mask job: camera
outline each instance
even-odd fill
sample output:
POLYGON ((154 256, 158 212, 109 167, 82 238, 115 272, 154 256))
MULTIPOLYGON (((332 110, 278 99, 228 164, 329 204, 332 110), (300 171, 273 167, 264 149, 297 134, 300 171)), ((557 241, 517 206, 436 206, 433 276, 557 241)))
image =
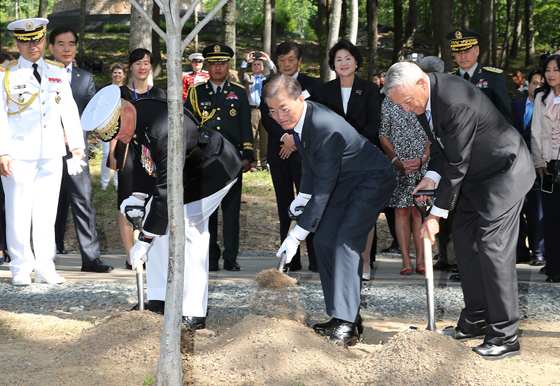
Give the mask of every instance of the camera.
POLYGON ((262 54, 259 52, 254 52, 252 56, 254 57, 252 58, 258 59, 256 58, 261 58, 262 54))

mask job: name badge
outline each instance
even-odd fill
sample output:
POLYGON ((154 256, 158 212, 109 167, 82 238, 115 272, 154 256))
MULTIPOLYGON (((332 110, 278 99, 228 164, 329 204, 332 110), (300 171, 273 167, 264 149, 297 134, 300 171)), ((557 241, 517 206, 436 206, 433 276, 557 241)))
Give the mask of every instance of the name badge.
POLYGON ((209 106, 210 106, 212 102, 200 102, 200 104, 202 107, 209 106))
POLYGON ((304 97, 304 99, 307 99, 311 97, 310 93, 306 90, 303 90, 302 94, 304 97))
POLYGON ((560 96, 556 97, 554 99, 554 104, 560 104, 560 96))

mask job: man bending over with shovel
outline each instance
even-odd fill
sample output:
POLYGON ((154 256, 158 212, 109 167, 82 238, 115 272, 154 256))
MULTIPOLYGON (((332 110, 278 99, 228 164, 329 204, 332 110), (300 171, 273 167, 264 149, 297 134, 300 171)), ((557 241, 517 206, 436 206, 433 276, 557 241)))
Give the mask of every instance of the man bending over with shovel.
MULTIPOLYGON (((147 208, 143 229, 131 252, 131 261, 133 268, 147 260, 147 272, 158 272, 158 278, 152 282, 148 273, 148 293, 151 285, 164 287, 167 279, 167 250, 147 256, 156 239, 168 234, 167 185, 168 139, 168 109, 166 100, 147 98, 136 100, 132 103, 120 98, 120 89, 116 86, 109 86, 102 89, 89 103, 82 117, 84 130, 97 130, 104 142, 114 138, 133 145, 131 151, 137 151, 138 161, 134 166, 133 192, 138 192, 123 202, 124 206, 143 206, 147 194, 142 194, 145 178, 150 178, 144 168, 156 173, 156 183, 147 208)), ((209 243, 208 220, 238 177, 242 169, 242 161, 236 148, 215 131, 208 131, 200 126, 189 113, 185 111, 183 127, 184 153, 183 183, 184 187, 185 245, 185 264, 183 306, 183 324, 189 329, 205 329, 208 292, 208 251, 209 243)))
POLYGON ((279 75, 272 78, 263 89, 263 95, 269 107, 271 116, 287 131, 293 134, 296 145, 303 158, 300 192, 289 208, 293 215, 301 214, 297 224, 284 241, 278 252, 278 258, 286 252, 286 263, 290 262, 300 243, 311 232, 315 232, 314 243, 327 313, 332 318, 329 322, 313 325, 315 331, 329 336, 330 340, 345 347, 356 344, 362 330, 361 319, 359 314, 361 279, 363 264, 361 254, 366 246, 367 236, 375 223, 379 214, 386 206, 396 186, 396 180, 392 166, 388 158, 341 117, 323 105, 305 100, 300 84, 290 76, 279 75), (304 206, 302 213, 295 208, 304 206))

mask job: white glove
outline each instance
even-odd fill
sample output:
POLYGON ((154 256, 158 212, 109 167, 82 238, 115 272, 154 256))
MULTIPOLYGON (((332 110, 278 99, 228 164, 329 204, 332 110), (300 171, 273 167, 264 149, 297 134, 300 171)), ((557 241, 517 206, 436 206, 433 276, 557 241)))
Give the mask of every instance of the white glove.
POLYGON ((137 265, 148 261, 148 253, 152 246, 153 242, 149 243, 142 241, 138 240, 130 250, 130 258, 133 271, 136 270, 137 265))
POLYGON ((291 215, 294 216, 298 216, 302 214, 304 210, 298 210, 295 208, 300 207, 305 207, 310 199, 311 199, 312 195, 300 192, 292 202, 289 209, 291 215))
POLYGON ((71 159, 67 159, 67 166, 68 174, 72 176, 80 173, 84 170, 83 169, 87 164, 86 162, 80 159, 74 158, 69 158, 71 159))
MULTIPOLYGON (((126 210, 125 210, 127 206, 144 206, 144 201, 146 200, 140 199, 132 195, 121 203, 120 210, 122 214, 126 215, 126 210)), ((137 216, 133 216, 130 214, 134 211, 132 211, 128 213, 130 217, 139 217, 137 216)))
POLYGON ((286 252, 286 264, 290 263, 294 255, 296 254, 301 241, 305 239, 310 232, 302 228, 297 225, 294 228, 286 238, 279 249, 276 255, 279 259, 281 257, 282 253, 286 252))

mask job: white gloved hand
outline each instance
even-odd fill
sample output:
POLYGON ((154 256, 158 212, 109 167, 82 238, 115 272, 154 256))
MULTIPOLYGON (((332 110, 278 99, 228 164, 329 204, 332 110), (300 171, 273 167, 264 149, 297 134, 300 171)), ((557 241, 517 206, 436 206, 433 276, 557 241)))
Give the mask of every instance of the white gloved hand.
POLYGON ((311 199, 312 195, 300 192, 292 202, 289 209, 291 215, 295 217, 300 215, 304 212, 302 210, 298 210, 295 208, 300 207, 305 207, 310 199, 311 199))
POLYGON ((148 261, 148 253, 151 248, 153 244, 153 241, 150 243, 138 240, 130 250, 130 257, 132 268, 134 271, 138 265, 148 261))
MULTIPOLYGON (((140 199, 132 195, 121 203, 120 210, 122 214, 126 215, 126 210, 125 210, 127 206, 144 206, 144 201, 146 200, 140 199)), ((134 217, 129 214, 129 216, 134 217)))
POLYGON ((82 172, 84 167, 88 165, 87 164, 86 162, 80 159, 74 158, 70 158, 72 159, 67 159, 67 166, 68 174, 72 176, 76 175, 82 172))
POLYGON ((294 255, 296 254, 301 241, 305 239, 310 232, 296 225, 294 228, 286 238, 279 249, 276 255, 279 259, 281 257, 282 253, 286 252, 286 264, 290 263, 294 255))

